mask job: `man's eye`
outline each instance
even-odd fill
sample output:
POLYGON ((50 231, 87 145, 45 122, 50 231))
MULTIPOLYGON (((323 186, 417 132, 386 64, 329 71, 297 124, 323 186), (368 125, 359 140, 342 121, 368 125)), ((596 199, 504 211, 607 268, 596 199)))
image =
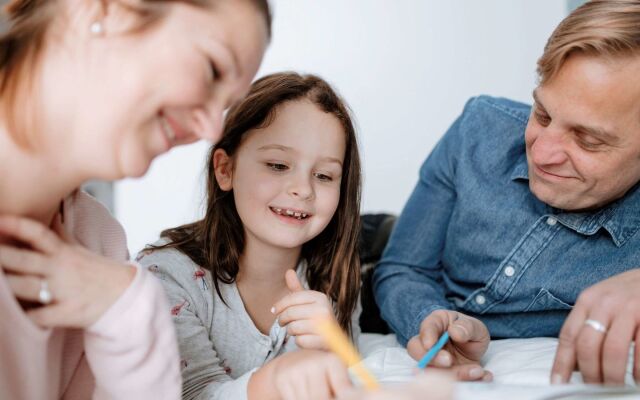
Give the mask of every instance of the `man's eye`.
POLYGON ((577 133, 578 139, 578 144, 582 147, 587 150, 595 150, 601 147, 604 143, 603 143, 599 141, 594 141, 591 137, 591 140, 588 135, 581 134, 577 133))
POLYGON ((535 115, 536 120, 543 126, 548 126, 550 123, 551 122, 551 118, 547 115, 536 112, 535 115))
POLYGON ((284 171, 288 169, 288 166, 284 164, 278 163, 267 163, 267 166, 271 169, 275 171, 284 171))

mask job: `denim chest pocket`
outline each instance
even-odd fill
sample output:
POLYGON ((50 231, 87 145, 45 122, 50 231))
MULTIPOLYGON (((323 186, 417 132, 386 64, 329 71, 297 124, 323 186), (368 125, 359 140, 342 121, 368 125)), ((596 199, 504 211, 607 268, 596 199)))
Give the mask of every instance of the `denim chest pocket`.
POLYGON ((573 306, 559 299, 546 289, 542 288, 535 297, 529 305, 525 308, 525 312, 545 311, 554 310, 571 310, 573 306))

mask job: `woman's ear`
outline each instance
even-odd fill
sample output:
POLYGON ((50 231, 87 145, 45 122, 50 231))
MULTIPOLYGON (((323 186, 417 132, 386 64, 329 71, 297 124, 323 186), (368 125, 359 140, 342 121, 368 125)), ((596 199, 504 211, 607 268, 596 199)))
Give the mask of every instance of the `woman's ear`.
POLYGON ((107 36, 116 36, 133 32, 143 26, 144 22, 144 18, 145 6, 141 0, 101 0, 97 2, 100 6, 96 20, 102 24, 103 32, 100 33, 107 36))
POLYGON ((223 191, 229 191, 232 189, 233 159, 227 155, 226 151, 222 149, 216 149, 213 156, 213 160, 215 175, 216 180, 218 184, 223 191))

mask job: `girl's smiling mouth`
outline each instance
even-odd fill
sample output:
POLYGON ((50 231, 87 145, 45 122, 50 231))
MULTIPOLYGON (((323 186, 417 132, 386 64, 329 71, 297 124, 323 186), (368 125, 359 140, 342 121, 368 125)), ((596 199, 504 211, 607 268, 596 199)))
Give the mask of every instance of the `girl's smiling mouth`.
POLYGON ((282 216, 287 218, 291 218, 299 220, 303 220, 311 217, 311 214, 300 210, 292 209, 277 207, 269 207, 271 211, 280 216, 282 216))

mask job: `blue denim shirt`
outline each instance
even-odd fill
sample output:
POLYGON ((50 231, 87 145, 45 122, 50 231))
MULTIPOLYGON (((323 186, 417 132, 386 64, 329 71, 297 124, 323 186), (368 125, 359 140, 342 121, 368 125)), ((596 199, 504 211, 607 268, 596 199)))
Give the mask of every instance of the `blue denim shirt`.
POLYGON ((557 336, 565 318, 582 290, 609 277, 640 266, 640 235, 636 234, 640 224, 640 191, 637 184, 622 198, 595 212, 564 212, 539 201, 529 189, 524 134, 531 107, 508 100, 483 96, 469 100, 463 112, 440 141, 421 167, 418 182, 398 220, 382 258, 374 273, 374 292, 383 318, 396 333, 400 342, 404 344, 418 332, 422 320, 435 309, 453 309, 480 319, 486 324, 493 338, 516 338, 546 336, 557 336))

